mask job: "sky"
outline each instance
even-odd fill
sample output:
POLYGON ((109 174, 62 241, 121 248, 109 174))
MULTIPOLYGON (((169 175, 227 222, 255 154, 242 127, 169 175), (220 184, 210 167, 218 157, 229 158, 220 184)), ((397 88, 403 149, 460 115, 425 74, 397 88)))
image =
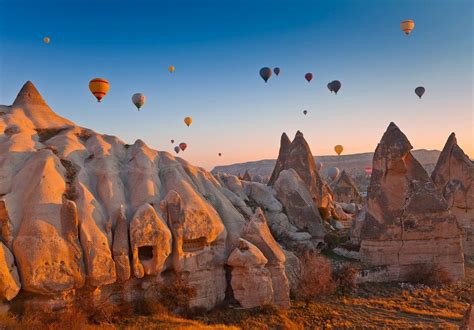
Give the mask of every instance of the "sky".
POLYGON ((0 0, 0 104, 11 104, 22 85, 30 79, 54 111, 82 126, 119 137, 129 144, 140 138, 153 148, 172 152, 171 140, 188 143, 188 149, 179 155, 196 165, 211 169, 215 166, 277 157, 281 132, 286 132, 291 138, 301 129, 315 155, 334 154, 334 145, 343 144, 345 154, 373 151, 389 123, 394 121, 408 137, 415 149, 442 149, 449 134, 454 131, 460 145, 470 157, 474 158, 473 84, 473 2, 469 0, 336 0, 324 1, 268 0, 76 1, 43 1, 0 0), (112 87, 101 103, 97 103, 88 88, 88 82, 96 76, 107 79, 112 87), (265 83, 259 76, 260 67, 281 67, 281 73, 265 83), (131 95, 138 92, 147 95, 147 102, 139 113, 131 102, 131 95), (400 30, 400 21, 413 18, 416 27, 409 37, 400 30), (338 95, 330 93, 325 85, 336 78, 343 83, 338 95), (416 86, 425 86, 426 92, 421 100, 413 93, 416 86), (185 116, 193 117, 193 124, 188 128, 182 121, 185 116), (304 78, 305 72, 312 72, 314 77, 309 84, 304 78), (51 37, 51 44, 42 43, 45 36, 51 37), (177 69, 173 74, 167 71, 171 64, 177 69))

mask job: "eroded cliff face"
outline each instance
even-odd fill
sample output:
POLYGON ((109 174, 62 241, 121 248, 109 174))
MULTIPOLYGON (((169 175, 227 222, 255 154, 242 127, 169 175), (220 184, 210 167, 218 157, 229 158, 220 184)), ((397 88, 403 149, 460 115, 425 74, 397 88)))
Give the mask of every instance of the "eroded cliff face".
MULTIPOLYGON (((140 139, 130 146, 113 136, 99 134, 89 129, 80 127, 54 113, 49 107, 31 82, 26 82, 12 106, 0 106, 0 235, 2 242, 0 246, 0 297, 9 300, 13 299, 21 289, 41 296, 60 297, 78 290, 93 290, 95 295, 114 289, 116 283, 122 283, 124 300, 142 296, 147 285, 137 286, 137 281, 171 282, 177 273, 196 289, 197 294, 190 305, 211 308, 224 300, 227 284, 224 266, 230 254, 239 244, 241 238, 256 210, 245 207, 245 200, 221 185, 210 173, 168 153, 152 150, 140 139)), ((252 240, 260 244, 265 251, 261 252, 270 262, 266 270, 270 283, 279 284, 264 301, 288 307, 289 303, 288 283, 284 270, 285 256, 266 228, 253 231, 252 240)), ((242 181, 236 180, 234 185, 242 187, 242 181)))
POLYGON ((406 280, 421 267, 433 269, 442 268, 450 274, 453 280, 461 279, 464 275, 464 263, 461 242, 461 231, 445 200, 421 165, 413 157, 410 152, 412 146, 406 137, 395 124, 391 123, 376 149, 373 162, 373 170, 367 198, 367 207, 360 231, 361 246, 360 251, 361 261, 369 266, 386 267, 386 276, 382 280, 406 280))
POLYGON ((458 145, 455 134, 453 132, 449 137, 441 153, 435 168, 431 176, 437 188, 446 200, 451 211, 456 217, 459 224, 464 230, 463 236, 464 252, 467 257, 474 257, 474 164, 458 145))

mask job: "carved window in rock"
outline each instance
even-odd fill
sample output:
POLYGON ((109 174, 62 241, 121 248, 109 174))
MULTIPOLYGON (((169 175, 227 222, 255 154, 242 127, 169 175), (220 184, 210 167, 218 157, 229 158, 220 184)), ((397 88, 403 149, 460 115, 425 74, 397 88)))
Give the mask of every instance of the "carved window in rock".
POLYGON ((208 245, 205 237, 200 237, 200 238, 188 240, 183 240, 183 251, 186 252, 191 252, 198 251, 203 249, 208 245))
POLYGON ((138 246, 138 251, 139 259, 142 260, 148 260, 153 259, 153 246, 140 246, 139 248, 138 246))

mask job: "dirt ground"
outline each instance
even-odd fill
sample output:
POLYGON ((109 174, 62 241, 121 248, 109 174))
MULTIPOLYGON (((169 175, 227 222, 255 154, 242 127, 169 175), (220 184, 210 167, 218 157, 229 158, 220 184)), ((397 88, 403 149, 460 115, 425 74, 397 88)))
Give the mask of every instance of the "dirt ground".
MULTIPOLYGON (((131 316, 135 313, 125 313, 112 324, 91 325, 72 320, 68 325, 69 330, 78 329, 304 329, 379 328, 416 329, 457 329, 462 327, 463 320, 469 308, 469 302, 474 292, 474 264, 466 264, 466 277, 463 282, 436 289, 418 285, 382 284, 367 284, 360 286, 350 295, 340 296, 336 295, 320 297, 309 303, 293 301, 290 310, 283 310, 270 306, 247 310, 235 308, 219 308, 209 312, 202 312, 184 317, 173 315, 163 309, 158 310, 151 316, 131 316)), ((12 319, 0 319, 0 329, 22 329, 25 324, 32 329, 61 329, 65 323, 39 327, 35 322, 26 324, 17 323, 12 319)))

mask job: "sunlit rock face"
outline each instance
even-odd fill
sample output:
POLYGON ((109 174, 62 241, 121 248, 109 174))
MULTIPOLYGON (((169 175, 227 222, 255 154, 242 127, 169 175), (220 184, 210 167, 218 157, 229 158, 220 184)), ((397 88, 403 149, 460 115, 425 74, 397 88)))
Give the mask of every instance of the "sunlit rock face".
POLYGON ((274 169, 268 185, 273 186, 276 182, 280 174, 284 170, 293 169, 304 183, 312 199, 316 205, 324 219, 329 219, 331 216, 337 218, 337 216, 334 211, 333 195, 329 185, 322 179, 317 170, 315 162, 308 144, 304 138, 302 133, 298 130, 292 143, 284 132, 282 135, 279 155, 274 169))
POLYGON ((463 243, 465 256, 474 257, 474 164, 458 145, 455 134, 453 132, 449 137, 441 153, 435 168, 431 176, 435 184, 440 192, 446 200, 451 211, 456 217, 459 224, 464 230, 463 236, 464 238, 463 243))
POLYGON ((373 170, 368 193, 367 208, 360 232, 360 260, 367 265, 386 268, 386 276, 381 280, 407 280, 413 272, 423 267, 432 269, 441 268, 448 272, 454 281, 464 277, 464 264, 461 240, 461 231, 445 200, 419 162, 415 160, 410 152, 412 146, 406 137, 395 124, 391 123, 387 129, 376 149, 373 161, 373 170))
MULTIPOLYGON (((0 230, 0 297, 11 301, 21 289, 39 296, 55 299, 83 290, 109 293, 120 286, 120 295, 128 300, 144 296, 148 284, 140 285, 136 283, 171 283, 178 275, 196 289, 196 295, 190 302, 191 306, 210 309, 224 300, 227 287, 225 265, 231 252, 237 247, 244 232, 265 248, 263 253, 269 262, 263 272, 267 273, 269 283, 279 284, 268 296, 271 301, 284 306, 288 305, 288 286, 280 247, 274 240, 265 224, 262 229, 248 230, 249 221, 254 215, 256 209, 247 205, 248 199, 241 180, 229 178, 226 188, 208 172, 168 153, 152 150, 141 139, 130 145, 113 136, 99 134, 89 129, 80 127, 56 114, 51 110, 32 83, 28 82, 23 87, 12 106, 0 106, 0 230)), ((273 210, 280 203, 267 197, 263 199, 273 210)))

